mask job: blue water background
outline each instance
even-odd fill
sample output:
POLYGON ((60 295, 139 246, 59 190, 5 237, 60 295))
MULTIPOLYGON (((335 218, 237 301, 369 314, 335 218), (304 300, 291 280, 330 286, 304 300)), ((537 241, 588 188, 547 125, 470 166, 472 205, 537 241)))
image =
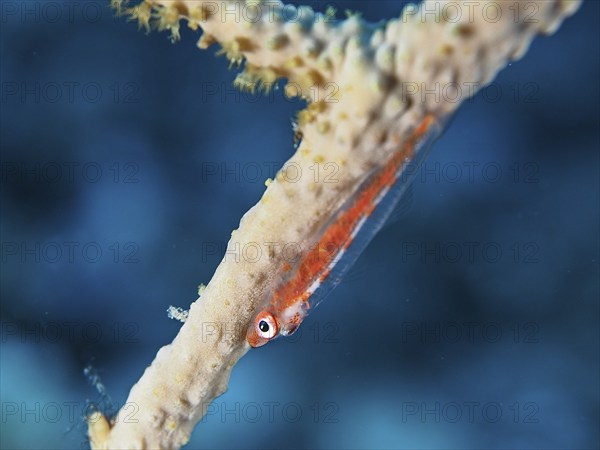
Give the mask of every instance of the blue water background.
MULTIPOLYGON (((599 448, 599 397, 599 2, 588 1, 554 36, 536 39, 526 57, 500 72, 493 87, 463 105, 417 177, 404 213, 377 236, 349 275, 290 340, 280 339, 244 357, 233 371, 228 392, 216 401, 206 419, 196 429, 187 448, 525 448, 599 448)), ((208 282, 223 255, 225 242, 243 214, 262 196, 265 181, 293 152, 292 118, 302 103, 285 99, 280 89, 269 96, 237 94, 231 86, 235 73, 213 50, 197 51, 195 32, 183 28, 181 42, 173 45, 165 33, 144 34, 132 23, 115 18, 103 2, 2 2, 1 31, 1 296, 1 448, 86 448, 83 419, 89 401, 109 411, 124 403, 129 390, 160 347, 174 338, 180 325, 165 316, 168 305, 188 306, 196 297, 198 283, 208 282), (109 396, 99 394, 82 373, 90 364, 101 378, 109 396)), ((356 9, 372 21, 399 15, 403 2, 336 2, 337 10, 356 9)))

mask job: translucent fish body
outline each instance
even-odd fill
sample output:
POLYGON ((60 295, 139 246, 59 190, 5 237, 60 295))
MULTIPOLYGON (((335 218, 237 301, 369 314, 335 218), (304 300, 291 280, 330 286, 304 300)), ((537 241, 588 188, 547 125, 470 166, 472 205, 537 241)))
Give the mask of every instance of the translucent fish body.
POLYGON ((392 154, 386 163, 374 169, 358 187, 348 200, 336 211, 317 233, 318 241, 310 250, 305 253, 293 267, 289 267, 286 275, 278 287, 271 293, 264 309, 260 311, 249 327, 247 334, 247 340, 251 346, 256 347, 263 345, 278 335, 288 335, 294 332, 306 316, 338 283, 385 222, 392 212, 410 183, 418 165, 424 160, 432 143, 440 134, 442 126, 431 116, 427 116, 406 142, 402 148, 392 154))

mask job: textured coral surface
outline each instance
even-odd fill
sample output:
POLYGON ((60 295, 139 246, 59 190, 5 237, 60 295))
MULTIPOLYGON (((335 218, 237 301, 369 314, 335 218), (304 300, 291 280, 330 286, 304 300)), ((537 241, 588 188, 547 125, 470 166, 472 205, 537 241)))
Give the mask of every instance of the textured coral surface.
MULTIPOLYGON (((98 414, 89 419, 92 448, 177 448, 184 445, 211 401, 225 391, 233 365, 249 350, 244 336, 253 316, 282 276, 284 264, 281 250, 286 243, 307 241, 352 194, 368 173, 401 146, 428 114, 444 121, 461 102, 420 96, 420 90, 453 83, 474 86, 471 96, 511 60, 521 57, 536 34, 554 32, 562 20, 578 7, 578 1, 537 1, 536 21, 516 21, 507 13, 497 22, 465 16, 459 21, 450 22, 440 15, 421 13, 439 2, 432 1, 407 9, 400 18, 376 26, 364 22, 357 14, 336 23, 327 13, 319 14, 308 8, 293 8, 295 18, 288 20, 282 3, 236 2, 167 1, 142 3, 126 11, 146 25, 153 16, 158 28, 170 30, 174 39, 178 39, 180 22, 204 30, 198 45, 202 48, 218 42, 233 65, 245 64, 236 84, 245 89, 266 88, 278 78, 288 78, 286 94, 304 96, 310 103, 298 116, 297 133, 302 137, 296 153, 285 165, 299 167, 306 174, 312 164, 331 162, 340 168, 335 185, 303 176, 292 183, 284 170, 269 184, 260 202, 246 213, 228 243, 229 248, 260 242, 278 243, 267 259, 223 261, 199 299, 190 308, 189 315, 174 341, 161 349, 138 383, 132 388, 127 402, 139 405, 138 423, 118 421, 112 426, 98 414), (250 7, 256 12, 252 20, 240 20, 239 10, 250 7)), ((499 2, 503 9, 513 4, 499 2)))

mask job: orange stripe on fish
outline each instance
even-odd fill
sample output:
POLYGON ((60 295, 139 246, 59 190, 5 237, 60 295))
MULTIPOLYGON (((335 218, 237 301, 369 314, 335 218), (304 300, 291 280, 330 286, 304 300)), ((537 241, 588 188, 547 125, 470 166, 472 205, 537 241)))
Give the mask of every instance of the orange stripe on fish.
POLYGON ((417 145, 436 121, 433 116, 428 115, 416 129, 401 149, 393 154, 383 168, 371 175, 366 184, 361 187, 352 203, 345 206, 334 215, 333 221, 327 225, 316 245, 304 255, 298 263, 297 270, 293 273, 289 263, 284 263, 284 272, 292 273, 273 294, 266 308, 260 311, 251 324, 247 332, 247 342, 253 347, 259 347, 280 334, 289 335, 295 331, 306 315, 310 307, 309 300, 314 292, 325 282, 356 236, 377 206, 397 181, 403 167, 414 158, 417 145))

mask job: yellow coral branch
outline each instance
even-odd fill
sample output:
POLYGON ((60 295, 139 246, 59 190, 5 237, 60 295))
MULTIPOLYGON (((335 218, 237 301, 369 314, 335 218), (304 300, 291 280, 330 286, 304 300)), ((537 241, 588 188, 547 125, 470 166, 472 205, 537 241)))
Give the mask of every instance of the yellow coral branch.
POLYGON ((443 119, 492 78, 510 60, 522 56, 535 34, 553 32, 564 18, 575 11, 579 1, 549 0, 526 3, 536 5, 535 21, 514 20, 514 2, 478 2, 479 6, 498 5, 501 18, 491 21, 480 15, 465 15, 453 22, 442 13, 451 2, 467 12, 474 2, 452 2, 429 0, 406 9, 401 16, 382 27, 366 23, 356 14, 336 24, 308 8, 295 8, 294 20, 286 20, 283 3, 270 1, 274 9, 256 9, 266 2, 171 0, 152 0, 130 8, 128 13, 147 28, 154 20, 157 28, 170 30, 174 39, 179 37, 179 20, 186 20, 192 28, 202 28, 201 48, 217 41, 234 64, 246 59, 245 72, 237 84, 270 83, 283 76, 289 80, 288 91, 310 98, 310 106, 298 115, 302 141, 289 163, 306 175, 314 162, 333 162, 339 169, 336 183, 326 183, 311 176, 296 177, 293 182, 282 172, 269 184, 260 202, 245 214, 228 244, 228 252, 252 243, 271 243, 269 257, 253 260, 228 258, 221 263, 199 299, 192 304, 189 314, 174 342, 162 348, 128 396, 127 404, 137 407, 130 421, 118 416, 110 422, 98 414, 89 418, 90 439, 93 449, 152 448, 178 448, 185 444, 212 400, 225 391, 233 365, 249 350, 245 332, 258 307, 283 275, 276 270, 284 259, 281 250, 287 242, 304 242, 311 231, 323 225, 338 205, 348 199, 372 168, 384 161, 402 145, 427 114, 443 119), (442 86, 466 85, 473 87, 459 99, 424 94, 442 86), (254 8, 255 16, 235 15, 244 8, 254 8))

